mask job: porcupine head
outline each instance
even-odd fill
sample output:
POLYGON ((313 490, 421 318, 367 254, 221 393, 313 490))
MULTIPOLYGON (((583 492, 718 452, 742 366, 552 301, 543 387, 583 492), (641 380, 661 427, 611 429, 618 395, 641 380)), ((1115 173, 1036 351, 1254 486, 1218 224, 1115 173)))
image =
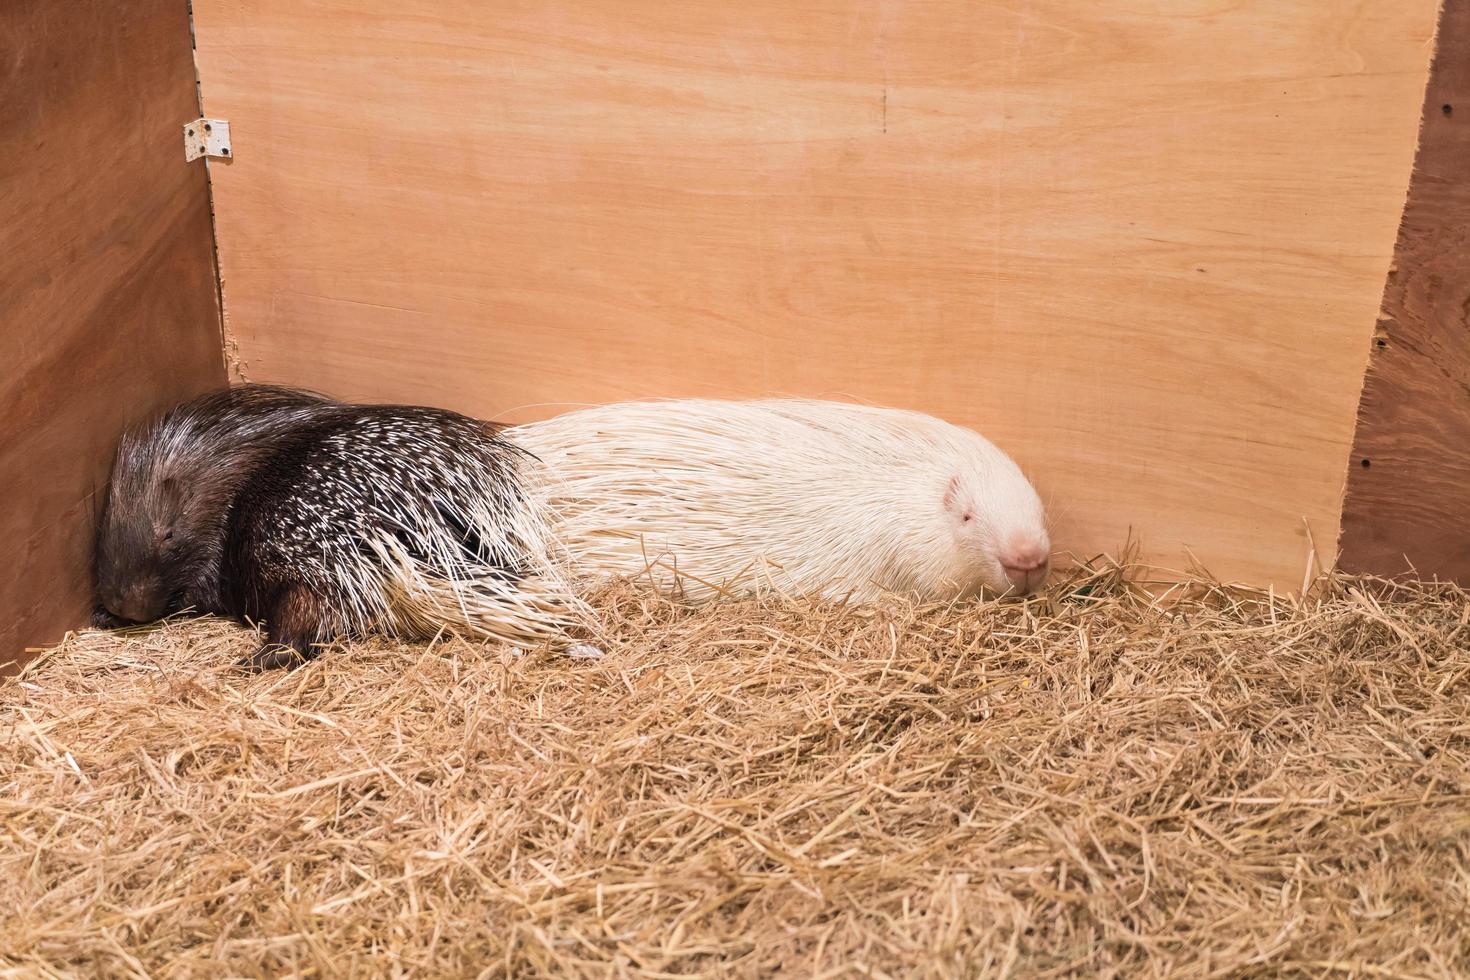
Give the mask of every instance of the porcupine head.
POLYGON ((1050 542, 1043 505, 1033 486, 1014 462, 999 449, 978 436, 953 459, 939 502, 940 522, 954 562, 950 573, 957 582, 977 584, 996 594, 1026 595, 1043 586, 1050 569, 1050 542))
POLYGON ((106 611, 119 619, 139 623, 152 621, 190 605, 205 605, 218 588, 219 562, 229 495, 213 481, 195 482, 186 471, 186 461, 131 433, 121 443, 104 506, 96 547, 97 596, 106 611))

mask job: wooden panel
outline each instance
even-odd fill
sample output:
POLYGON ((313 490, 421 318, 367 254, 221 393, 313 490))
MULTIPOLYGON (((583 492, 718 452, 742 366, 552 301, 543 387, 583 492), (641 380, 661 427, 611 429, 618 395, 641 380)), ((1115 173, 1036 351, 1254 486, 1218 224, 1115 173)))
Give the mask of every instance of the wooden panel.
POLYGON ((0 6, 0 266, 0 558, 0 662, 15 660, 24 648, 57 640, 65 629, 84 624, 90 590, 93 489, 104 482, 117 436, 126 422, 224 380, 206 177, 202 165, 183 162, 181 126, 198 112, 186 5, 178 0, 67 0, 9 0, 0 6))
POLYGON ((980 428, 1018 456, 1054 505, 1058 543, 1088 553, 1140 536, 1154 560, 1179 568, 1190 551, 1222 577, 1299 584, 1312 531, 1325 548, 1336 540, 1344 472, 1370 336, 1406 188, 1435 12, 1434 0, 973 0, 687 3, 682 0, 195 0, 206 107, 231 120, 237 159, 216 177, 227 330, 240 378, 316 384, 347 396, 420 400, 520 420, 566 404, 655 395, 843 395, 928 411, 980 428))
POLYGON ((1343 568, 1392 576, 1412 570, 1422 577, 1449 578, 1470 586, 1470 0, 1447 0, 1441 18, 1435 57, 1426 94, 1419 147, 1363 393, 1343 515, 1341 548, 1343 568))

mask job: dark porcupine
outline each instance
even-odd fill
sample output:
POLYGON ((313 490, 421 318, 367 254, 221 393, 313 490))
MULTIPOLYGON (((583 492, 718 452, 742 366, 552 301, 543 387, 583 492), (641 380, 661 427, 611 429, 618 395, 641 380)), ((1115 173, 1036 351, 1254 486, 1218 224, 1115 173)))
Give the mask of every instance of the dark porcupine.
MULTIPOLYGON (((290 664, 312 656, 318 644, 375 630, 410 638, 430 638, 445 631, 530 645, 563 637, 568 628, 586 622, 585 610, 550 566, 544 526, 521 484, 522 452, 498 437, 489 424, 451 412, 423 407, 318 403, 284 421, 267 450, 243 464, 228 496, 211 501, 222 511, 218 540, 185 542, 183 549, 211 550, 219 556, 212 581, 186 592, 199 610, 266 622, 267 644, 246 662, 257 669, 290 664)), ((159 579, 171 587, 174 581, 165 570, 159 579)))
POLYGON ((116 626, 126 622, 148 622, 179 610, 220 611, 220 566, 228 516, 239 487, 262 460, 269 457, 297 421, 336 404, 314 392, 266 385, 247 385, 211 392, 171 409, 152 424, 122 436, 116 455, 96 539, 95 566, 98 601, 92 618, 96 626, 116 626))

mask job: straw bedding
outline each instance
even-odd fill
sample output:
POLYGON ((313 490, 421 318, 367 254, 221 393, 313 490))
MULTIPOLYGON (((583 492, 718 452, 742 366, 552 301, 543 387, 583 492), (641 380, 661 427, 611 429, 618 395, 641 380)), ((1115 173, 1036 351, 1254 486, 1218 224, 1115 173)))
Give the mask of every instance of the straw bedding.
POLYGON ((128 636, 82 632, 0 688, 0 955, 8 975, 855 976, 1462 976, 1470 973, 1470 601, 1456 589, 1328 580, 1301 602, 1201 585, 1167 607, 1148 601, 1107 568, 1026 603, 921 608, 803 603, 772 597, 691 609, 625 584, 597 598, 611 629, 606 658, 589 662, 450 640, 426 646, 381 641, 338 649, 299 671, 249 678, 226 667, 256 643, 253 633, 219 622, 180 623, 128 636))

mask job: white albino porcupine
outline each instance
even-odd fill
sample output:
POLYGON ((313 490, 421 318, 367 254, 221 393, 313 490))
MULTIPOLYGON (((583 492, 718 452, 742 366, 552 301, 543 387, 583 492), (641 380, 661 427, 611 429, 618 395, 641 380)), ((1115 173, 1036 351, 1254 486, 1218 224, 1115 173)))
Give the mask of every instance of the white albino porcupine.
POLYGON ((1042 502, 1017 465, 979 434, 922 413, 808 399, 736 401, 687 399, 631 402, 588 408, 507 429, 502 435, 540 459, 538 487, 551 528, 579 579, 646 574, 661 588, 699 599, 770 586, 784 592, 871 599, 887 591, 936 600, 975 593, 1030 593, 1045 583, 1050 547, 1042 502))

